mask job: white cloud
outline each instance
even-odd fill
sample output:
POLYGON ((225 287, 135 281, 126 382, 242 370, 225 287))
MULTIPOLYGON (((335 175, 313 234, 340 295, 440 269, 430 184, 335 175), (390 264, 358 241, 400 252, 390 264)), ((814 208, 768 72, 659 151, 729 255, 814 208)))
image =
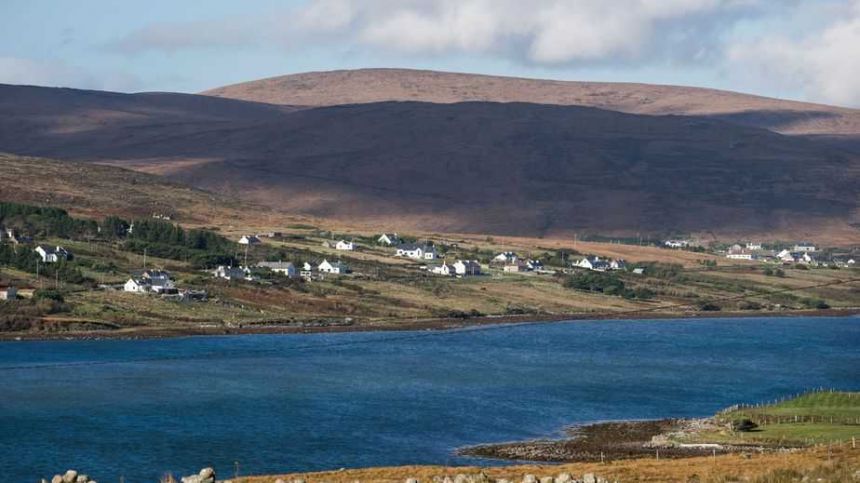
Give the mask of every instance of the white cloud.
POLYGON ((860 0, 855 0, 835 11, 831 20, 818 30, 809 32, 803 38, 792 38, 782 35, 764 35, 751 41, 737 42, 730 46, 726 60, 734 76, 755 84, 764 85, 777 83, 784 88, 800 88, 807 99, 852 106, 860 106, 860 40, 860 0))

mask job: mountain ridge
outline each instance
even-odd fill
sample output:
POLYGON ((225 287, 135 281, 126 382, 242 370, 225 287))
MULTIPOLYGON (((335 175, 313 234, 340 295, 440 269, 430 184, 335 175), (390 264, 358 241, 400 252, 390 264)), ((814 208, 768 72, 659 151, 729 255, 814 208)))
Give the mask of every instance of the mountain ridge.
POLYGON ((210 89, 200 93, 209 96, 286 105, 314 107, 399 100, 450 103, 469 101, 510 102, 588 106, 636 114, 665 115, 708 115, 747 125, 762 127, 786 134, 841 136, 860 136, 860 110, 842 107, 780 99, 709 88, 633 83, 550 80, 422 70, 379 68, 312 72, 273 77, 210 89))
POLYGON ((193 95, 176 104, 168 97, 145 94, 115 94, 0 86, 0 150, 26 155, 106 163, 144 171, 295 214, 359 222, 383 228, 494 234, 564 236, 577 232, 611 234, 712 232, 727 233, 831 233, 844 239, 856 235, 860 155, 803 136, 788 136, 707 116, 655 116, 623 113, 591 107, 520 103, 469 102, 446 104, 419 102, 387 102, 300 109, 193 95))

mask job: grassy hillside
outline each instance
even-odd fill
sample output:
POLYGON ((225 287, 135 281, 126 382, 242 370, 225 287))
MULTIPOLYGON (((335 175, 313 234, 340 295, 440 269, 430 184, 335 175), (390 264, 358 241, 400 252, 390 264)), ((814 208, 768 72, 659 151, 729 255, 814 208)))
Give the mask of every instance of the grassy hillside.
POLYGON ((116 167, 29 157, 0 153, 0 200, 31 204, 62 207, 73 213, 92 218, 99 218, 111 214, 133 217, 148 217, 156 214, 169 216, 184 223, 201 224, 217 219, 224 220, 237 216, 242 212, 253 212, 249 206, 226 196, 200 190, 156 176, 116 167))

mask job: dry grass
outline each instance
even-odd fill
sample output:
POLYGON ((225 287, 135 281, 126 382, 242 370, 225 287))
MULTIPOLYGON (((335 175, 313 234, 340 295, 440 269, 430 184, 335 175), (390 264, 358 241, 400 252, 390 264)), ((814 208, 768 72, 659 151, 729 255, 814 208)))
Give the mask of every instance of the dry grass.
POLYGON ((401 482, 412 476, 427 483, 437 476, 453 476, 459 473, 476 474, 482 471, 493 479, 505 478, 518 482, 526 473, 541 476, 557 475, 563 471, 579 477, 586 473, 590 473, 621 482, 684 482, 695 481, 710 482, 747 481, 768 477, 778 471, 789 471, 803 474, 830 467, 860 468, 860 450, 851 449, 849 445, 840 445, 829 450, 823 446, 791 453, 738 454, 665 460, 647 459, 624 460, 605 463, 583 463, 556 465, 524 465, 484 468, 472 467, 411 466, 371 468, 324 472, 241 478, 233 481, 240 483, 273 483, 278 477, 287 480, 301 478, 309 482, 401 482))

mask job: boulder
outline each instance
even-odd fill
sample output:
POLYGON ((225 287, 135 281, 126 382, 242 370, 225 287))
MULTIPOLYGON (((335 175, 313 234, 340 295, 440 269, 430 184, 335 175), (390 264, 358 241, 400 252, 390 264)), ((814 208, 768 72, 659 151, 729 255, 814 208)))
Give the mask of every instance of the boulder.
POLYGON ((540 479, 540 483, 554 483, 554 478, 551 476, 547 476, 545 477, 541 477, 540 479))
POLYGON ((193 476, 189 476, 183 477, 180 479, 181 483, 203 483, 199 475, 191 475, 193 476))
POLYGON ((597 483, 597 479, 593 473, 587 473, 583 475, 583 483, 597 483))
POLYGON ((78 475, 77 471, 70 469, 65 472, 65 473, 62 477, 62 479, 63 483, 76 483, 76 480, 78 475))
POLYGON ((280 479, 275 480, 275 483, 287 483, 284 480, 279 478, 280 479))
POLYGON ((405 483, 419 483, 419 480, 416 478, 407 478, 405 481, 405 483))
POLYGON ((454 478, 454 483, 468 483, 471 481, 470 480, 466 475, 462 474, 456 474, 454 478))
POLYGON ((90 480, 88 476, 84 474, 79 474, 76 479, 76 483, 88 483, 90 480))
POLYGON ((572 482, 573 478, 572 477, 569 473, 560 473, 555 479, 555 483, 568 483, 572 482))
POLYGON ((52 477, 51 483, 63 483, 63 477, 60 475, 58 474, 52 477))
POLYGON ((536 476, 532 474, 525 474, 522 480, 522 483, 538 483, 538 480, 536 476))

